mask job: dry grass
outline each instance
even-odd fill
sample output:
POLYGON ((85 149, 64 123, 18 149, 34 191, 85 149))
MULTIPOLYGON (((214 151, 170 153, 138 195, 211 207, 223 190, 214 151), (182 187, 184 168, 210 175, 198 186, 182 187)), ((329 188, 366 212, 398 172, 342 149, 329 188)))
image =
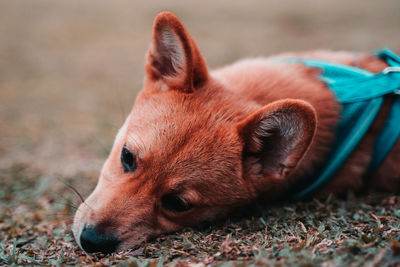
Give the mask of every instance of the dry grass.
MULTIPOLYGON (((59 180, 68 181, 76 186, 85 194, 89 193, 95 184, 100 167, 108 152, 117 129, 130 108, 142 82, 144 56, 151 34, 152 20, 158 11, 168 9, 177 13, 183 20, 196 40, 211 67, 223 65, 241 57, 265 55, 291 50, 304 50, 320 48, 355 50, 369 50, 386 45, 399 52, 400 46, 400 2, 396 0, 374 0, 352 1, 337 0, 271 1, 203 1, 199 2, 161 1, 143 2, 121 1, 21 1, 4 0, 0 2, 0 230, 0 264, 36 262, 43 264, 94 264, 99 259, 80 252, 72 238, 69 228, 70 218, 77 200, 59 180)), ((129 252, 100 259, 100 263, 155 264, 159 261, 147 259, 160 257, 167 262, 181 260, 210 263, 238 260, 260 264, 291 263, 317 265, 323 262, 342 265, 349 263, 356 265, 365 263, 394 264, 399 248, 399 203, 387 196, 370 196, 358 200, 320 202, 314 201, 302 204, 288 204, 283 208, 273 208, 234 222, 226 221, 205 229, 188 230, 160 238, 138 252, 129 252), (333 224, 330 228, 319 228, 324 225, 333 224)))
MULTIPOLYGON (((400 198, 386 195, 374 195, 356 199, 350 195, 346 201, 331 198, 297 203, 287 203, 274 207, 265 208, 256 204, 224 221, 194 229, 185 229, 177 233, 161 236, 151 242, 145 243, 136 251, 126 251, 109 255, 95 254, 89 255, 80 250, 74 242, 70 228, 75 205, 79 202, 73 192, 55 177, 46 177, 39 173, 31 171, 27 166, 17 165, 11 168, 1 170, 0 181, 0 201, 5 204, 0 205, 0 236, 3 241, 0 245, 0 264, 82 265, 87 264, 93 265, 152 266, 166 264, 184 266, 188 264, 240 266, 251 264, 260 266, 281 265, 292 265, 318 266, 323 263, 329 266, 360 266, 366 264, 380 266, 389 265, 394 266, 400 262, 400 198)), ((71 177, 60 177, 64 182, 71 183, 85 190, 89 188, 81 178, 86 178, 83 174, 71 177)))

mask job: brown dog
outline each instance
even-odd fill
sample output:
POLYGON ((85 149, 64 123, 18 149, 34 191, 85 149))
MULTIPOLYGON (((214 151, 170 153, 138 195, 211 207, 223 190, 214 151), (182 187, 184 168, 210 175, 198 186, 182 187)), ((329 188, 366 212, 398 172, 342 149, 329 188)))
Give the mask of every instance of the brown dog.
MULTIPOLYGON (((317 76, 319 70, 306 67, 301 64, 278 63, 272 59, 247 59, 211 72, 210 73, 195 43, 177 17, 169 12, 162 12, 155 19, 153 36, 146 63, 146 75, 143 89, 137 97, 134 107, 117 135, 111 152, 102 169, 98 184, 94 191, 79 208, 75 216, 73 231, 78 244, 87 252, 106 252, 135 247, 147 238, 214 219, 226 214, 234 208, 248 203, 261 196, 274 201, 286 195, 301 177, 314 171, 315 167, 323 162, 334 138, 334 130, 339 120, 341 107, 330 90, 317 76)), ((349 190, 359 191, 366 186, 362 177, 370 161, 374 140, 390 109, 392 99, 389 95, 369 131, 336 175, 320 190, 319 194, 331 193, 340 194, 349 190)), ((315 51, 307 53, 278 55, 281 58, 296 56, 297 58, 310 57, 350 65, 356 65, 373 72, 378 72, 387 67, 386 63, 371 55, 342 52, 315 51)), ((368 188, 398 192, 400 177, 400 144, 398 141, 383 164, 368 180, 368 188)))

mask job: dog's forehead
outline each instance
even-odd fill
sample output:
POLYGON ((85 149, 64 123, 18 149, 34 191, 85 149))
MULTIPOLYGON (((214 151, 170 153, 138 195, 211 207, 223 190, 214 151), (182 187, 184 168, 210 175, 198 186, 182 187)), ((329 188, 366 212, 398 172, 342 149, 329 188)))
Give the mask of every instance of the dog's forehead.
POLYGON ((205 124, 209 123, 206 117, 196 111, 195 102, 185 99, 186 97, 180 98, 176 96, 169 98, 167 94, 162 96, 158 96, 142 97, 135 105, 132 110, 122 131, 125 131, 127 141, 131 141, 148 149, 152 146, 159 146, 166 142, 172 145, 181 143, 188 139, 193 131, 197 131, 205 124))
POLYGON ((183 99, 171 98, 164 98, 163 101, 158 101, 158 97, 142 98, 139 104, 135 106, 121 130, 118 138, 123 138, 128 145, 137 152, 139 157, 143 159, 152 159, 153 163, 173 165, 179 169, 179 165, 186 164, 193 166, 202 166, 212 159, 210 157, 216 158, 226 156, 230 148, 234 147, 237 142, 232 124, 218 121, 219 116, 216 111, 207 110, 197 111, 205 105, 200 105, 187 97, 183 99))
POLYGON ((146 153, 150 153, 161 156, 165 159, 165 157, 169 157, 173 154, 177 155, 177 152, 187 146, 199 146, 210 145, 208 141, 215 135, 215 131, 207 125, 210 123, 201 116, 192 116, 189 114, 169 113, 160 113, 150 117, 145 121, 138 120, 133 118, 126 128, 126 142, 144 154, 146 153))

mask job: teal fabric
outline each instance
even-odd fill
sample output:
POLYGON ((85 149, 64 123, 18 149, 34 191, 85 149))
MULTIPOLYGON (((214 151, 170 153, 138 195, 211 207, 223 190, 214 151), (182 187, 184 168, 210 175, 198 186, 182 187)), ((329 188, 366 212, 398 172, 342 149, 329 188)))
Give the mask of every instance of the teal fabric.
POLYGON ((362 139, 374 120, 382 105, 384 96, 390 94, 395 94, 395 100, 385 124, 375 141, 374 146, 371 163, 365 175, 366 178, 373 173, 380 165, 393 147, 400 135, 400 57, 388 49, 384 49, 376 53, 377 57, 387 62, 392 68, 388 68, 384 71, 376 74, 356 67, 313 59, 288 58, 282 61, 303 64, 306 66, 321 69, 320 79, 325 82, 329 89, 333 91, 336 97, 338 102, 342 104, 341 119, 336 130, 336 140, 332 147, 332 151, 325 165, 321 167, 314 177, 309 177, 304 184, 298 185, 294 194, 294 198, 301 198, 308 195, 326 183, 335 174, 348 158, 362 139))

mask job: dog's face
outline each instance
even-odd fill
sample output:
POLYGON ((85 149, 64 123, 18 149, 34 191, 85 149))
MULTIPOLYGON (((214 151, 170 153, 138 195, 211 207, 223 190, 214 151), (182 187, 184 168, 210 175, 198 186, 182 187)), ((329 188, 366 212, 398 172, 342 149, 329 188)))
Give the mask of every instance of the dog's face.
POLYGON ((76 239, 81 247, 88 252, 111 252, 116 250, 135 247, 148 238, 213 219, 229 212, 232 208, 252 200, 270 184, 286 177, 302 157, 310 143, 315 129, 315 113, 310 105, 301 101, 289 100, 279 101, 263 107, 249 104, 231 93, 210 76, 197 47, 177 17, 164 11, 155 19, 153 39, 147 57, 144 88, 137 98, 134 107, 117 135, 111 152, 102 169, 99 181, 94 191, 79 208, 75 216, 73 231, 76 239))
POLYGON ((144 238, 196 224, 208 219, 212 219, 226 212, 229 207, 246 200, 247 196, 241 175, 241 144, 229 125, 213 125, 203 116, 194 114, 193 106, 182 104, 179 93, 172 93, 177 99, 166 96, 138 96, 137 103, 118 134, 110 155, 103 167, 97 188, 79 209, 76 215, 75 232, 81 232, 85 224, 94 226, 99 231, 116 236, 121 242, 120 247, 125 248, 139 244, 144 238))

